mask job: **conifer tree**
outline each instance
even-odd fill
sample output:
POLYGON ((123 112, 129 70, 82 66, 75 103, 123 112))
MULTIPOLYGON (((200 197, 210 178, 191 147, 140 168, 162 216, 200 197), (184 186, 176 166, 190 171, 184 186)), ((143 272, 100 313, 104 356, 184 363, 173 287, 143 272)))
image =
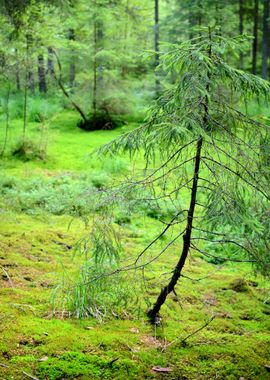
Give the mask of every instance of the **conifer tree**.
POLYGON ((102 154, 113 154, 123 152, 134 154, 143 149, 148 163, 153 159, 161 159, 161 164, 154 169, 144 178, 136 183, 143 189, 147 187, 152 193, 153 202, 158 203, 166 201, 174 206, 174 215, 169 221, 160 220, 166 227, 139 255, 133 264, 119 270, 145 267, 155 260, 182 236, 182 247, 178 261, 167 284, 162 288, 153 306, 148 312, 148 316, 155 324, 159 319, 159 311, 170 293, 175 291, 176 286, 183 273, 187 257, 194 251, 209 259, 251 262, 255 268, 265 275, 269 275, 270 261, 269 252, 261 230, 267 231, 267 223, 262 216, 268 213, 270 196, 268 179, 263 175, 261 153, 262 142, 269 134, 269 128, 253 119, 235 105, 240 98, 246 100, 253 96, 268 98, 270 87, 267 81, 232 67, 223 59, 226 54, 241 48, 244 42, 243 35, 236 38, 225 38, 213 28, 201 28, 201 36, 171 47, 170 51, 161 56, 163 70, 169 74, 174 71, 176 80, 172 87, 165 91, 150 110, 147 122, 139 128, 117 139, 102 148, 102 154), (157 256, 148 262, 143 260, 144 254, 169 231, 176 236, 162 250, 157 256), (201 244, 206 241, 222 247, 223 256, 217 253, 214 248, 204 249, 201 244), (233 250, 233 255, 226 256, 227 245, 233 250), (225 233, 219 229, 220 224, 228 226, 225 233), (182 194, 188 194, 189 200, 185 202, 186 197, 182 194), (257 240, 250 237, 257 233, 257 240), (258 204, 263 212, 257 212, 258 204), (184 222, 184 229, 179 229, 184 222))

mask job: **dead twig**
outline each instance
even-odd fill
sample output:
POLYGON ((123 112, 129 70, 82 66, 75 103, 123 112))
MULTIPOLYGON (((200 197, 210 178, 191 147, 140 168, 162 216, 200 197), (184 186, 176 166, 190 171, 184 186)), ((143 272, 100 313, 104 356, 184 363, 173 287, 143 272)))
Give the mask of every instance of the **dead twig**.
POLYGON ((1 268, 5 274, 11 287, 14 288, 14 285, 11 279, 11 278, 5 268, 1 266, 1 268))
POLYGON ((199 332, 205 328, 215 319, 215 315, 213 315, 209 320, 205 322, 205 324, 185 337, 186 338, 182 339, 179 337, 178 337, 169 343, 163 346, 162 351, 163 352, 170 346, 174 344, 175 343, 180 340, 181 345, 185 346, 186 345, 186 341, 191 337, 195 335, 199 332))
POLYGON ((23 374, 29 378, 33 380, 40 380, 36 377, 32 376, 32 375, 27 373, 24 371, 22 371, 22 375, 23 374))

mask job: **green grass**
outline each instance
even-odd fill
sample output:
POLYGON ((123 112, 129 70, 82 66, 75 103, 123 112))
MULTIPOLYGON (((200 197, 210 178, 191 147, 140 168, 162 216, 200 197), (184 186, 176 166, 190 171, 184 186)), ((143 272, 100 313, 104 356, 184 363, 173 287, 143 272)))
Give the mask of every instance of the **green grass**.
MULTIPOLYGON (((135 289, 140 288, 137 303, 133 300, 113 315, 109 311, 103 321, 93 318, 80 320, 67 317, 60 307, 52 316, 52 289, 61 282, 64 274, 73 279, 84 262, 84 257, 74 251, 78 241, 87 236, 98 211, 95 205, 89 200, 87 191, 92 192, 121 179, 130 169, 128 158, 119 158, 114 161, 110 158, 102 160, 90 155, 93 150, 128 129, 133 128, 134 124, 111 131, 85 132, 76 127, 77 117, 72 111, 64 111, 49 124, 47 157, 45 161, 39 160, 22 161, 9 155, 21 135, 21 121, 13 122, 6 156, 0 161, 1 176, 0 183, 0 235, 0 379, 24 379, 23 371, 40 379, 176 379, 237 379, 242 378, 259 380, 270 379, 265 365, 270 363, 270 323, 269 284, 259 276, 254 277, 248 264, 230 264, 214 265, 203 260, 193 251, 184 274, 199 281, 182 278, 176 290, 179 297, 171 295, 162 311, 163 319, 160 327, 153 328, 147 323, 145 312, 157 295, 177 260, 181 244, 175 245, 152 266, 145 276, 145 287, 141 288, 141 273, 129 273, 125 281, 135 289), (202 326, 213 314, 216 318, 204 329, 188 339, 186 345, 181 345, 181 340, 202 326), (152 370, 154 366, 168 367, 173 370, 165 375, 152 370), (243 279, 246 285, 241 292, 235 290, 236 279, 243 279), (79 204, 81 213, 77 213, 79 204)), ((120 210, 113 221, 121 234, 124 248, 122 259, 133 257, 158 233, 160 227, 156 218, 159 210, 143 210, 134 217, 120 210)), ((31 122, 27 133, 29 138, 38 142, 40 137, 40 127, 38 123, 31 122)), ((160 246, 156 246, 151 254, 158 254, 160 246)), ((140 157, 137 166, 143 166, 140 157)))

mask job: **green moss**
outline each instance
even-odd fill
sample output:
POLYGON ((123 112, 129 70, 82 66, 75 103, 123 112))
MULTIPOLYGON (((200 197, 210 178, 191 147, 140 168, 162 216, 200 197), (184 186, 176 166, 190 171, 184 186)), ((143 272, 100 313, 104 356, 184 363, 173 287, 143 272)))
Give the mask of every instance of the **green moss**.
MULTIPOLYGON (((103 162, 88 153, 135 125, 109 131, 83 132, 76 127, 77 117, 73 112, 64 112, 50 125, 50 139, 47 162, 29 161, 24 163, 9 156, 0 161, 0 168, 6 170, 0 181, 1 200, 0 241, 0 363, 7 367, 0 367, 1 378, 21 380, 23 370, 41 379, 97 379, 140 379, 163 378, 152 371, 153 366, 171 367, 173 371, 166 375, 167 379, 228 379, 237 379, 241 377, 254 380, 268 379, 269 375, 264 367, 270 359, 269 319, 270 307, 265 301, 269 298, 269 284, 259 277, 254 279, 247 264, 223 264, 221 268, 205 262, 193 251, 184 272, 186 277, 203 280, 195 281, 183 277, 176 289, 177 296, 170 296, 162 312, 162 325, 154 330, 149 326, 144 316, 147 308, 152 304, 176 262, 181 248, 181 242, 172 247, 153 264, 145 275, 144 287, 139 291, 137 304, 128 305, 119 318, 109 318, 101 323, 92 318, 81 320, 67 319, 61 308, 53 316, 51 303, 52 289, 62 280, 63 272, 73 276, 85 259, 73 250, 79 240, 87 235, 97 209, 86 201, 83 205, 81 195, 84 188, 98 189, 128 173, 129 165, 125 158, 112 163, 109 158, 103 162), (201 327, 214 313, 216 317, 212 323, 186 341, 187 345, 183 348, 180 341, 201 327), (245 279, 246 291, 239 292, 231 287, 238 278, 245 279), (81 215, 72 213, 73 205, 80 206, 81 215), (165 350, 161 349, 169 342, 175 342, 165 350), (254 280, 259 284, 256 288, 249 283, 254 280), (7 271, 13 285, 9 281, 2 267, 7 271), (88 216, 88 228, 82 218, 88 216)), ((155 214, 145 217, 139 211, 135 218, 120 210, 115 217, 125 245, 124 260, 135 256, 160 230, 155 214)), ((29 138, 37 139, 39 132, 37 123, 29 123, 29 138)), ((11 133, 13 142, 20 137, 20 123, 15 121, 11 133)), ((138 274, 129 272, 127 280, 129 285, 140 283, 141 279, 138 274)), ((169 241, 165 239, 149 253, 149 259, 158 254, 161 247, 169 241)), ((142 161, 138 158, 137 167, 142 166, 142 161)))
POLYGON ((56 358, 51 358, 39 365, 36 371, 38 376, 52 380, 59 380, 65 378, 71 379, 79 377, 83 379, 124 379, 128 376, 135 378, 139 373, 139 367, 134 364, 131 360, 125 359, 121 359, 118 357, 105 359, 99 356, 95 355, 84 354, 76 352, 68 352, 56 358))

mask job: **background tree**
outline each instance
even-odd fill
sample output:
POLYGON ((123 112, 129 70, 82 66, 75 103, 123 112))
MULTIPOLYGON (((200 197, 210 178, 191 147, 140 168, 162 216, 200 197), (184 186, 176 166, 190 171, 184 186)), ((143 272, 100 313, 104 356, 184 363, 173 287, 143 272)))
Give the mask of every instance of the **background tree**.
POLYGON ((253 17, 253 34, 252 53, 252 74, 256 75, 257 73, 257 61, 258 41, 258 26, 259 6, 259 0, 254 0, 253 17))
POLYGON ((262 78, 267 79, 268 77, 268 68, 269 48, 269 16, 270 4, 269 0, 264 0, 263 13, 263 26, 262 47, 262 78))
MULTIPOLYGON (((155 68, 156 70, 159 65, 159 0, 155 0, 155 18, 154 16, 155 22, 155 27, 154 25, 155 31, 154 36, 155 36, 154 40, 155 52, 155 68)), ((160 83, 156 72, 156 77, 155 81, 156 87, 156 91, 157 95, 158 95, 160 83)))

